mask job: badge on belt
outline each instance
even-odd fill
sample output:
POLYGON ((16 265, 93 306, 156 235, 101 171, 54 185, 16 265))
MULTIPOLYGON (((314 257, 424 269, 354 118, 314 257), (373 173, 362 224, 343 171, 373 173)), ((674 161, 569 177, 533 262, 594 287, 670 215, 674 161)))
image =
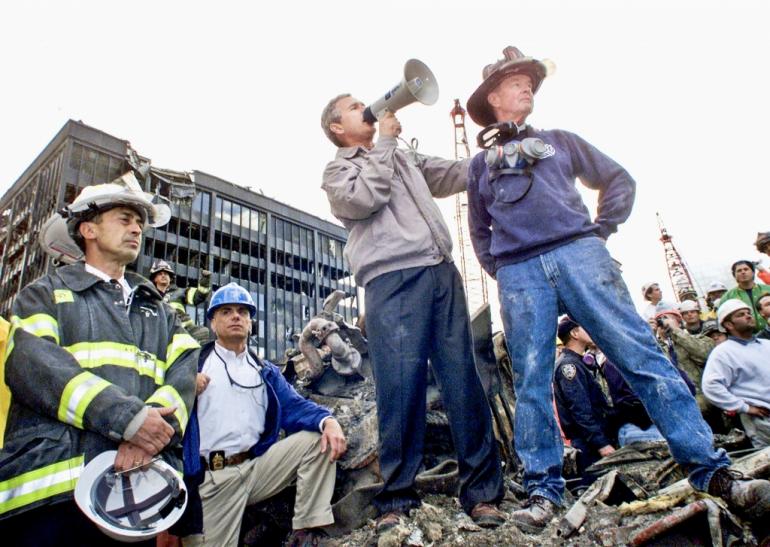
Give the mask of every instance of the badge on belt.
POLYGON ((224 451, 214 451, 210 452, 209 459, 209 468, 213 471, 220 470, 225 467, 225 460, 224 451))

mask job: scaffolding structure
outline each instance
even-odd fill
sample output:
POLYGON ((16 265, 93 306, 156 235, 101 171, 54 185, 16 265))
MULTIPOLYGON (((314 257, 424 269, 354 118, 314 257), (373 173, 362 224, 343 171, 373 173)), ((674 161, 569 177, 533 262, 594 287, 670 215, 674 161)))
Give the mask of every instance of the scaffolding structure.
MULTIPOLYGON (((460 272, 463 279, 468 306, 468 310, 471 316, 481 307, 488 302, 488 286, 487 275, 483 270, 476 258, 468 229, 468 203, 467 192, 456 193, 456 203, 455 218, 457 231, 460 272)), ((465 159, 470 157, 470 153, 465 126, 465 118, 466 112, 460 104, 459 99, 455 99, 453 108, 450 113, 453 121, 454 133, 454 151, 455 159, 465 159)))
POLYGON ((693 279, 682 257, 672 241, 672 237, 668 232, 659 213, 656 213, 657 220, 661 235, 660 241, 663 243, 667 269, 672 287, 677 301, 681 301, 680 295, 688 292, 697 293, 693 279))

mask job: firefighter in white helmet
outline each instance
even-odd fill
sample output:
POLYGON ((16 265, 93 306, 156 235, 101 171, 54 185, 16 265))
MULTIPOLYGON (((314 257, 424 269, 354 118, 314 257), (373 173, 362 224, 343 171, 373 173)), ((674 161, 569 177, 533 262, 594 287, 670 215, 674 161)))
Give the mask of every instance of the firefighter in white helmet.
MULTIPOLYGON (((4 379, 11 391, 11 401, 0 458, 0 536, 6 545, 46 545, 64 542, 75 545, 108 545, 112 543, 73 503, 73 491, 84 466, 105 451, 115 450, 114 470, 127 474, 159 457, 179 470, 182 466, 174 451, 180 444, 194 398, 198 344, 183 330, 177 317, 162 302, 160 294, 147 280, 125 269, 139 255, 144 227, 162 225, 170 218, 167 205, 153 203, 153 196, 142 191, 131 172, 110 183, 85 187, 71 204, 44 224, 40 239, 43 248, 58 259, 73 248, 82 252, 83 260, 59 268, 22 289, 14 302, 4 379)), ((77 252, 68 252, 69 260, 76 259, 77 252)))

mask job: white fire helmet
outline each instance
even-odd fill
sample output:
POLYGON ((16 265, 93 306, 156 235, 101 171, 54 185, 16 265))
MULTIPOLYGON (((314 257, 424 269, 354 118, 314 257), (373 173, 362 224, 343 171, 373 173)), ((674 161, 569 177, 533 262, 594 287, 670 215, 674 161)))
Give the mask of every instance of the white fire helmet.
POLYGON ((85 466, 75 487, 75 500, 80 510, 108 536, 116 540, 129 543, 147 540, 168 529, 183 515, 187 502, 187 490, 181 477, 173 467, 159 459, 154 460, 144 468, 119 473, 113 468, 117 450, 102 452, 85 466))
POLYGON ((112 207, 124 205, 132 208, 141 214, 146 229, 165 225, 171 217, 171 212, 167 203, 158 203, 166 199, 144 192, 131 171, 109 183, 86 186, 70 205, 66 206, 62 211, 54 213, 43 225, 40 232, 39 241, 43 249, 55 259, 65 263, 73 263, 83 258, 83 252, 74 240, 80 223, 96 213, 112 207))

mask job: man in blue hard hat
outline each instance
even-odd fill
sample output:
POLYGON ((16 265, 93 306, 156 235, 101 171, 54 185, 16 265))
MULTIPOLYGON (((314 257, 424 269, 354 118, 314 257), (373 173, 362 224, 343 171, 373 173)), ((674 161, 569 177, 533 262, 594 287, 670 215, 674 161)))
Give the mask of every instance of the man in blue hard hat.
POLYGON ((283 377, 275 365, 258 357, 256 350, 248 346, 252 318, 256 313, 256 307, 249 292, 233 282, 213 293, 207 313, 216 340, 204 346, 199 359, 198 396, 184 440, 185 474, 190 496, 186 530, 177 530, 186 545, 237 545, 244 508, 276 494, 291 484, 297 484, 292 531, 287 545, 309 545, 323 534, 318 528, 334 523, 330 504, 336 476, 336 461, 346 450, 346 439, 339 424, 326 409, 301 397, 283 377), (285 438, 278 440, 281 429, 286 432, 285 438))

